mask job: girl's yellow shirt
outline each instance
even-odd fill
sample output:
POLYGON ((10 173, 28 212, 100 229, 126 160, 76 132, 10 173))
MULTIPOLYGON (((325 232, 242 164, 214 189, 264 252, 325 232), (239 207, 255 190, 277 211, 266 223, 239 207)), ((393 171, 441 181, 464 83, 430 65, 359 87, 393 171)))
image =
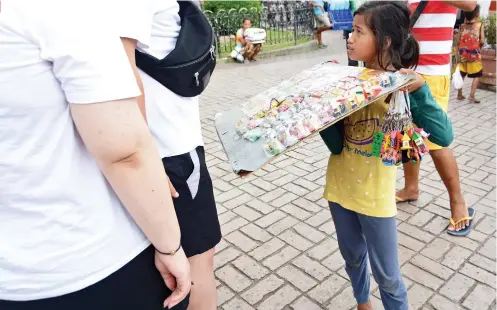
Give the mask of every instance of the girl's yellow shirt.
POLYGON ((372 156, 372 144, 375 132, 381 131, 380 127, 383 120, 384 113, 388 110, 388 105, 383 101, 379 101, 368 106, 347 117, 344 122, 345 129, 344 148, 340 155, 332 155, 329 160, 326 179, 326 184, 324 196, 326 200, 338 203, 345 208, 367 216, 380 217, 392 217, 396 215, 395 187, 396 183, 396 166, 385 166, 380 158, 372 156))

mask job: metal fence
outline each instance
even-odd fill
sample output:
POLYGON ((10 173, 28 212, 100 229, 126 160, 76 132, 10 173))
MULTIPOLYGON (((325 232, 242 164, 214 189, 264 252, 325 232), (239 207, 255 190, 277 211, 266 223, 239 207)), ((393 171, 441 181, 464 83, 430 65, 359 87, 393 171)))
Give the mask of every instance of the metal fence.
POLYGON ((244 18, 249 18, 252 22, 252 26, 265 29, 267 35, 264 46, 280 44, 284 43, 297 45, 301 41, 311 39, 313 35, 314 21, 310 8, 282 7, 274 9, 263 8, 260 12, 254 8, 250 9, 242 8, 238 11, 234 9, 227 11, 221 10, 216 13, 209 11, 204 11, 215 32, 216 37, 217 51, 220 56, 224 56, 231 52, 236 45, 236 40, 235 35, 237 31, 241 26, 244 18))

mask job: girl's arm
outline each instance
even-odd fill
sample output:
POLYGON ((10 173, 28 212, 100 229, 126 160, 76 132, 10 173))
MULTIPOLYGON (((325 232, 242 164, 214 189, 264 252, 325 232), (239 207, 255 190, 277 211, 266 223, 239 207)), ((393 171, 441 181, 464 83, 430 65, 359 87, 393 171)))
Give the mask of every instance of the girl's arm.
POLYGON ((333 155, 337 155, 341 153, 343 148, 344 134, 344 121, 342 120, 335 124, 321 131, 320 135, 330 151, 333 155))

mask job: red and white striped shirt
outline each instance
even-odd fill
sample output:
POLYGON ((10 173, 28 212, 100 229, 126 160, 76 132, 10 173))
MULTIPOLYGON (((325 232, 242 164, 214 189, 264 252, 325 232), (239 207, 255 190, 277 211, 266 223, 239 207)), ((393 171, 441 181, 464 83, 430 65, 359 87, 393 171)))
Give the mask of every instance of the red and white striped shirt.
MULTIPOLYGON (((420 60, 416 71, 425 75, 450 75, 451 71, 450 66, 454 27, 457 15, 457 8, 450 5, 442 1, 436 1, 430 0, 412 29, 412 33, 419 43, 420 47, 420 60)), ((421 0, 409 0, 410 9, 413 13, 421 0)))

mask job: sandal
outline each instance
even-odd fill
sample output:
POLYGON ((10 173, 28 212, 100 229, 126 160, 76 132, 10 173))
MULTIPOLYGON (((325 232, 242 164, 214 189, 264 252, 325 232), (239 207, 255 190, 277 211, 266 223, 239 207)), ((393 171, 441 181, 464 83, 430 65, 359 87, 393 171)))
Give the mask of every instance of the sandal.
POLYGON ((480 102, 482 101, 475 99, 477 98, 469 98, 468 100, 473 103, 476 104, 482 103, 480 102))
POLYGON ((473 220, 476 214, 476 211, 472 208, 468 208, 469 217, 464 217, 459 220, 456 223, 451 217, 450 222, 450 226, 454 227, 458 224, 463 221, 469 220, 469 223, 464 229, 457 231, 446 230, 449 235, 463 237, 468 235, 469 234, 472 223, 473 220))
POLYGON ((396 202, 396 203, 400 203, 409 202, 417 201, 419 199, 409 199, 411 198, 405 199, 401 198, 397 196, 395 196, 396 202))
POLYGON ((457 96, 457 100, 464 100, 467 98, 464 96, 457 96))

